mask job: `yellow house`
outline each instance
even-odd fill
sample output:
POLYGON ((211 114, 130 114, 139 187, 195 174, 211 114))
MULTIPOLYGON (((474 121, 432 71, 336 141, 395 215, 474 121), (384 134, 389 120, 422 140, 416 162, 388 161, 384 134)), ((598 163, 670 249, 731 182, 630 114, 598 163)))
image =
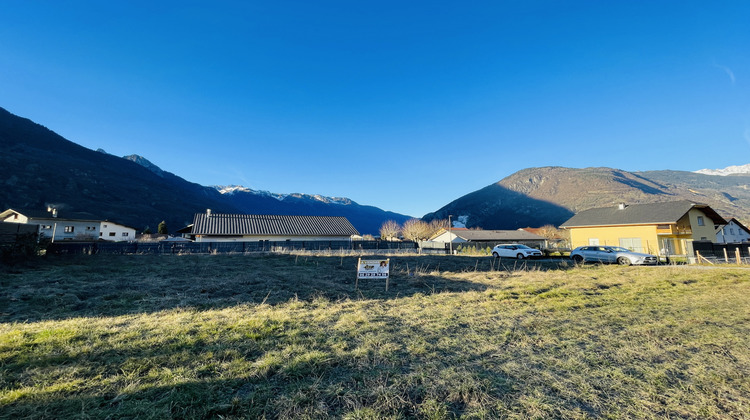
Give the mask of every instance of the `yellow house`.
POLYGON ((578 213, 559 227, 570 230, 571 247, 590 245, 598 245, 621 246, 637 252, 643 252, 661 256, 676 256, 693 255, 692 241, 716 241, 716 226, 727 224, 725 220, 707 205, 686 201, 631 205, 622 204, 613 207, 589 209, 578 213))

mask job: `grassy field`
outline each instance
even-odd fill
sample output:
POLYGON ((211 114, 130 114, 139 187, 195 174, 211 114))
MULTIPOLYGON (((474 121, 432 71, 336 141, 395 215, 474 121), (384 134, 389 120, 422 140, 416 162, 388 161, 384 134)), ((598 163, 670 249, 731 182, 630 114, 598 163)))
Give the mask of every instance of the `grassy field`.
POLYGON ((445 256, 392 256, 392 280, 386 293, 383 281, 365 281, 354 290, 356 257, 294 255, 102 256, 45 259, 28 266, 0 269, 0 418, 343 418, 347 419, 416 418, 750 418, 750 270, 740 268, 573 266, 551 262, 522 263, 488 258, 445 256))

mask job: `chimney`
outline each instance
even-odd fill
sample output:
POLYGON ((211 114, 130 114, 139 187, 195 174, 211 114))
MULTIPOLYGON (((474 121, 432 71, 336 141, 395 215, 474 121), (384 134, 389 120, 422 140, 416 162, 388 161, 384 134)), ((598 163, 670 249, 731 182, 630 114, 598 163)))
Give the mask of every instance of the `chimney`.
POLYGON ((207 209, 206 212, 207 219, 208 218, 212 217, 211 216, 211 209, 207 209))
POLYGON ((619 203, 618 205, 618 209, 620 210, 624 210, 627 206, 627 204, 625 203, 619 203))

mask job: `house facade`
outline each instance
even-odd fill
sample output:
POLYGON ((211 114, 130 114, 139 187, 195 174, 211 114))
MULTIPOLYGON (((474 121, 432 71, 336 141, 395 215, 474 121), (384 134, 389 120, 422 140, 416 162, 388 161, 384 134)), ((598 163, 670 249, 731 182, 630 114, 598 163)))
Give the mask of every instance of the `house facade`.
POLYGON ((446 229, 441 229, 428 240, 431 242, 438 242, 459 244, 469 242, 492 246, 504 243, 518 243, 537 248, 541 248, 545 247, 546 242, 545 238, 535 234, 521 230, 484 230, 452 229, 449 231, 446 229))
POLYGON ((360 234, 345 217, 319 216, 274 215, 221 214, 208 212, 195 215, 190 231, 186 236, 198 242, 258 241, 351 241, 352 236, 360 234))
POLYGON ((102 221, 84 217, 76 218, 69 218, 59 217, 56 208, 48 211, 8 209, 0 213, 0 221, 5 222, 25 224, 34 224, 39 226, 38 233, 53 241, 93 241, 101 239, 113 241, 132 240, 135 235, 135 229, 108 221, 102 221), (104 235, 102 228, 104 225, 111 226, 104 235), (109 234, 115 231, 115 235, 109 234))
POLYGON ((560 226, 569 230, 572 248, 587 245, 600 245, 621 246, 637 252, 643 252, 661 256, 677 256, 692 255, 692 241, 705 241, 716 242, 716 227, 728 223, 722 217, 707 205, 688 201, 669 202, 631 205, 621 204, 617 206, 581 211, 560 226))
POLYGON ((719 227, 716 231, 716 243, 735 243, 750 242, 750 230, 736 219, 732 217, 727 224, 719 227))
POLYGON ((99 238, 103 240, 114 241, 134 241, 136 238, 136 229, 128 226, 123 225, 110 221, 105 221, 100 222, 100 227, 99 238))

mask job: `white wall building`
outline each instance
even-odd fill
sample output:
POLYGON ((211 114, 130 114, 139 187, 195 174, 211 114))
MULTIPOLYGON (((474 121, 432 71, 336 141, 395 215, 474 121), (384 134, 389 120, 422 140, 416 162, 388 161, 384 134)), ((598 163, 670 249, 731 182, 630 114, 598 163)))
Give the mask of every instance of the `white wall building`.
POLYGON ((103 240, 112 241, 135 241, 136 229, 128 226, 123 225, 110 221, 102 221, 100 224, 99 238, 103 240))
POLYGON ((719 226, 716 232, 716 243, 733 243, 750 242, 750 230, 743 225, 738 221, 735 218, 730 219, 728 224, 719 226))

